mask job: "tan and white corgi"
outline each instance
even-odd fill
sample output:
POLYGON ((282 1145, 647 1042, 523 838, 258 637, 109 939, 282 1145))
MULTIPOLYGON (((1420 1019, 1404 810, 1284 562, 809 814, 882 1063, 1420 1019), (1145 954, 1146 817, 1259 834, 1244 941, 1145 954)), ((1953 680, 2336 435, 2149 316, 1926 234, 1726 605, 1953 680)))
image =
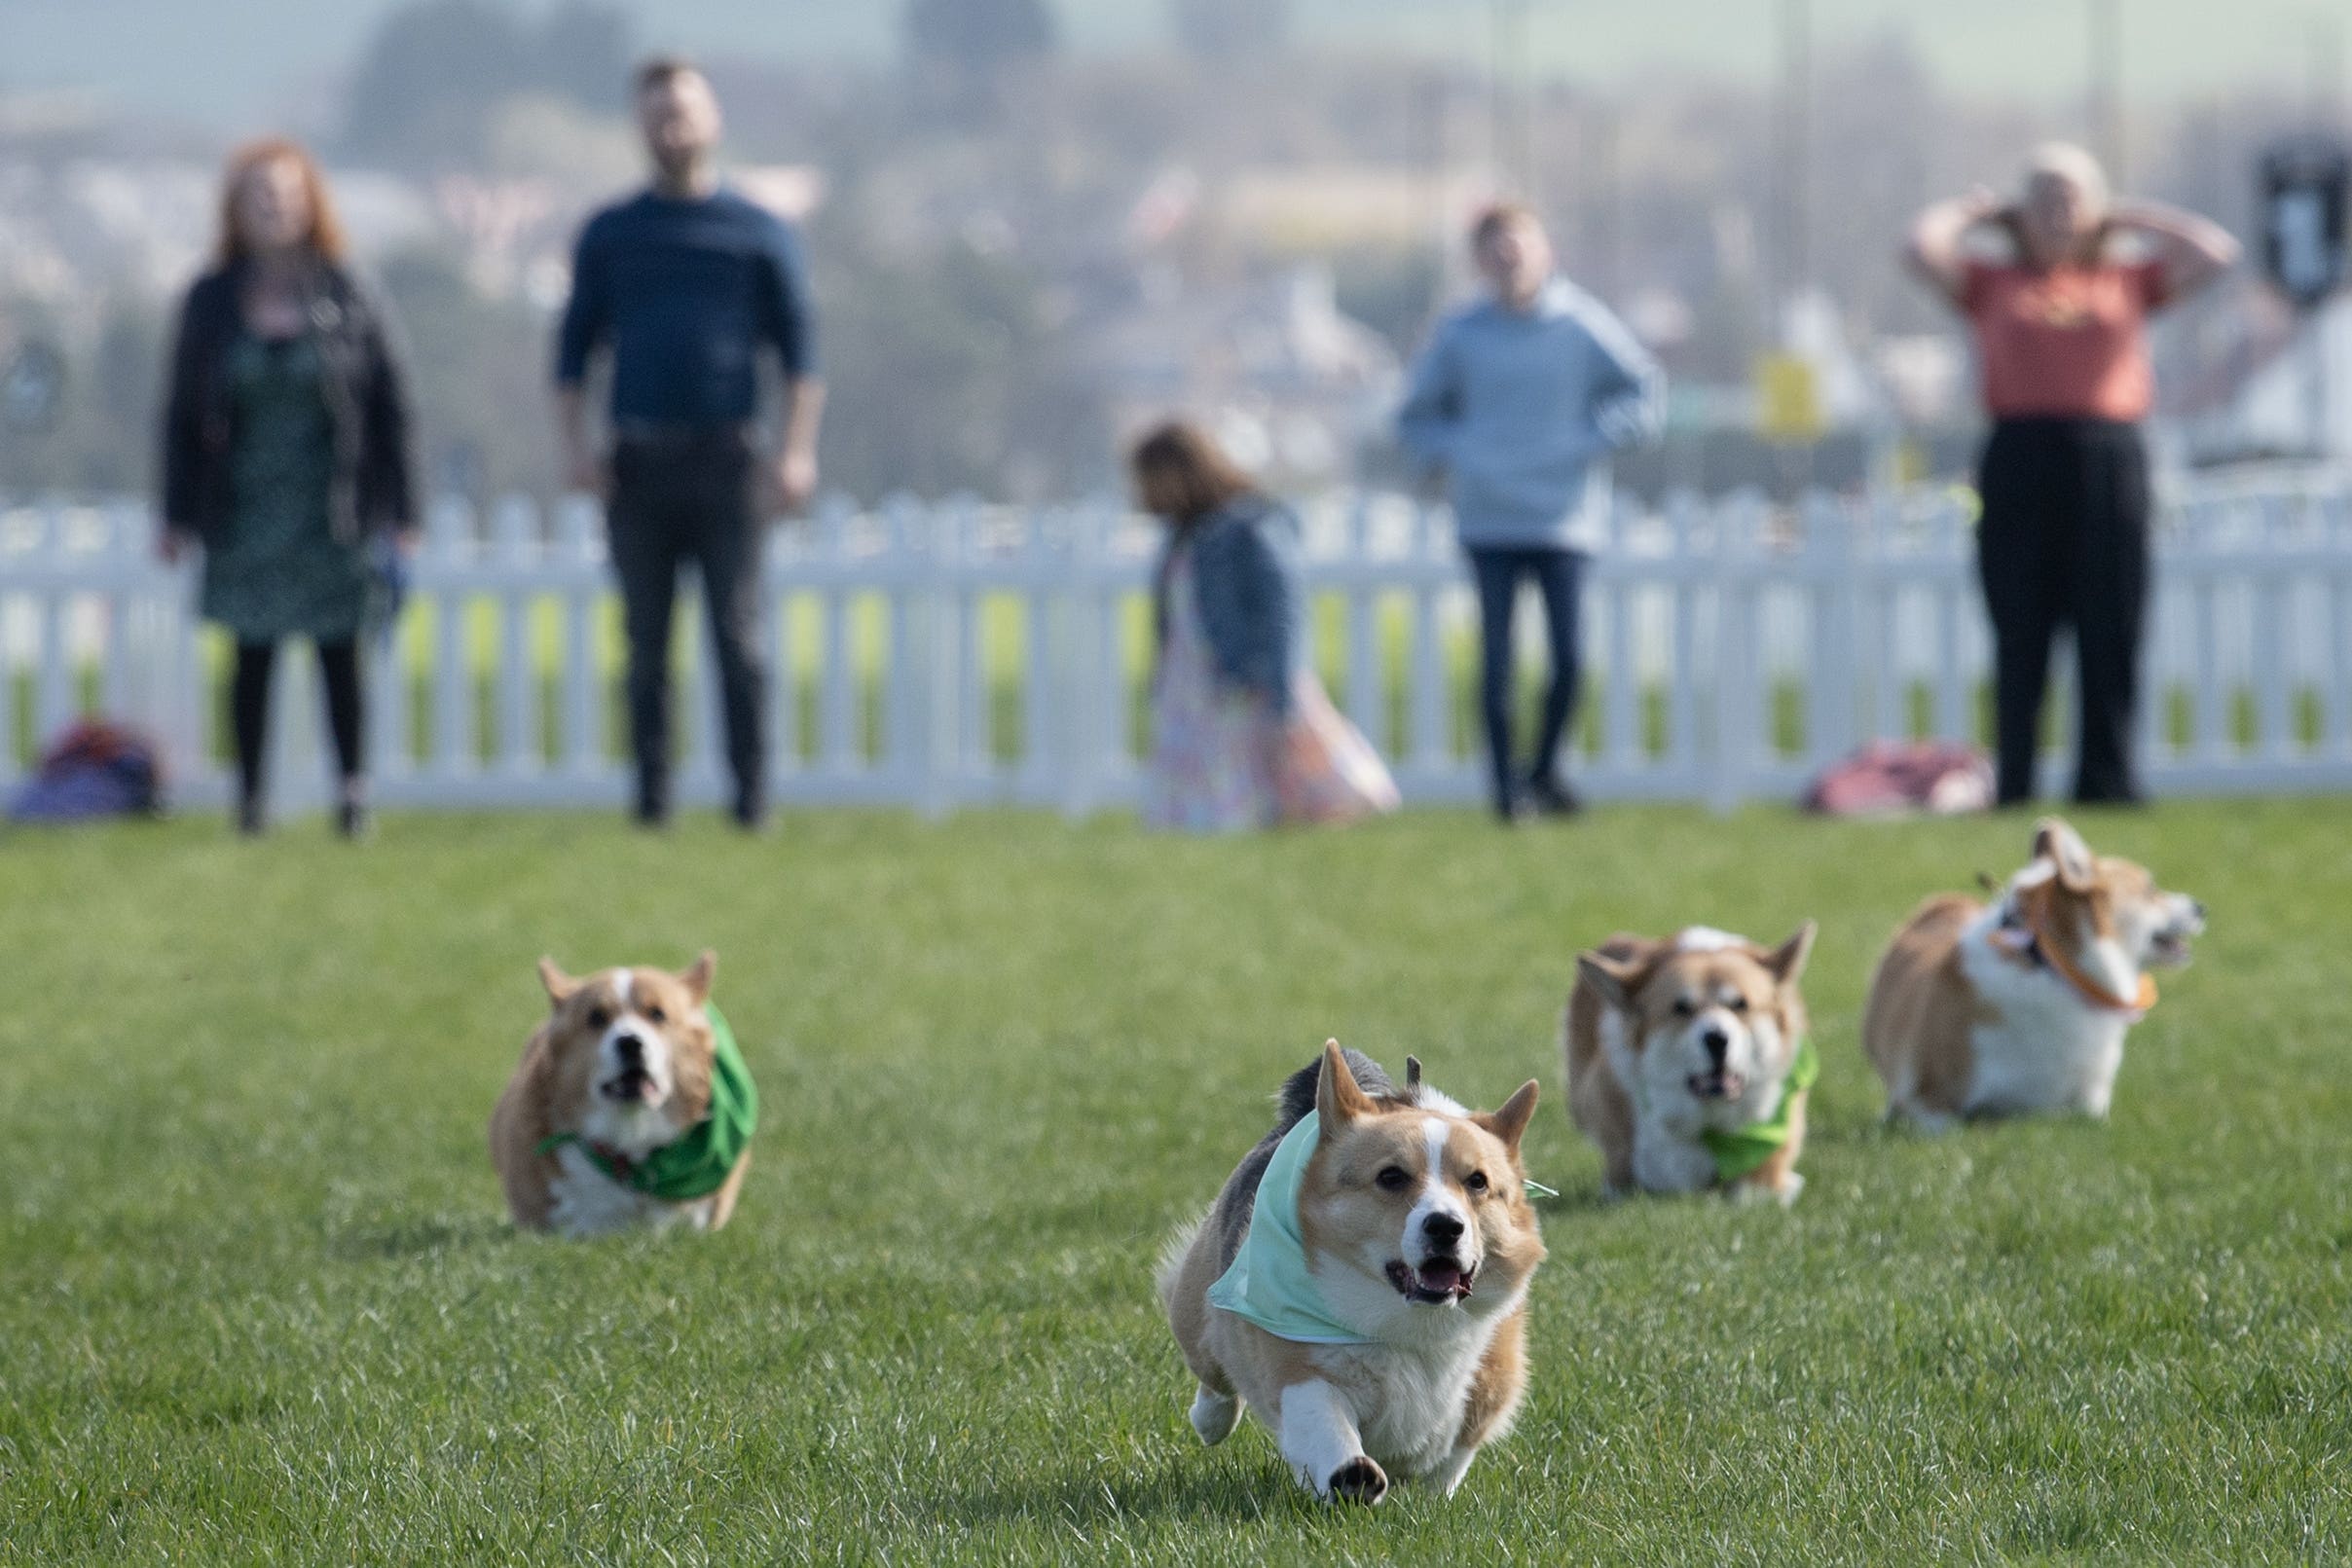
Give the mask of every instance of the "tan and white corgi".
POLYGON ((1931 896, 1900 927, 1875 971, 1863 1022, 1863 1047, 1888 1088, 1888 1113, 1938 1131, 1958 1118, 2055 1112, 2107 1115, 2128 1028, 2156 1001, 2150 967, 2186 965, 2191 939, 2204 930, 2204 908, 2194 897, 2163 891, 2145 868, 2124 859, 2096 856, 2065 821, 2048 818, 2037 826, 2032 858, 1991 904, 1958 893, 1931 896))
POLYGON ((709 1001, 717 961, 709 951, 681 974, 647 967, 614 968, 576 980, 543 958, 538 972, 551 1005, 550 1016, 533 1036, 490 1121, 491 1153, 516 1224, 576 1236, 680 1223, 710 1231, 725 1224, 733 1210, 749 1162, 748 1143, 756 1121, 757 1095, 726 1022, 709 1001))
POLYGON ((1282 1086, 1276 1124, 1240 1164, 1206 1216, 1173 1239, 1159 1268, 1160 1295, 1184 1359, 1197 1382, 1189 1418, 1204 1443, 1223 1441, 1246 1405, 1272 1433, 1287 1468, 1319 1497, 1374 1504, 1386 1493, 1392 1477, 1415 1478, 1451 1496, 1481 1447, 1508 1430, 1525 1388, 1524 1317, 1528 1284, 1545 1252, 1525 1189, 1519 1149, 1539 1091, 1529 1080, 1495 1112, 1476 1114, 1420 1082, 1416 1062, 1400 1090, 1372 1060, 1334 1043, 1282 1086))
POLYGON ((1818 929, 1810 920, 1775 950, 1701 926, 1661 940, 1623 934, 1582 956, 1563 1018, 1562 1037, 1571 1116, 1603 1152, 1605 1192, 1692 1192, 1720 1187, 1736 1197, 1767 1196, 1792 1204, 1804 1185, 1795 1168, 1804 1141, 1806 1105, 1818 1069, 1799 985, 1818 929))

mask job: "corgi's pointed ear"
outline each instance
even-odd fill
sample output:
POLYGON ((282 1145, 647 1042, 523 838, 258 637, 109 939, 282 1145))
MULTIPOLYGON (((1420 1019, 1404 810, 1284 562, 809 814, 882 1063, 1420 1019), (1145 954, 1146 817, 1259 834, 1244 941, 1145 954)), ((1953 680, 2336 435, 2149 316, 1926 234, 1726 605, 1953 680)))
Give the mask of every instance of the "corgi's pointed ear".
POLYGON ((698 957, 693 965, 677 976, 698 1006, 707 1002, 715 980, 717 964, 715 951, 706 949, 698 957))
POLYGON ((537 971, 552 1007, 560 1007, 579 990, 582 982, 565 973, 550 957, 543 956, 538 962, 537 971))
POLYGON ((1782 987, 1794 984, 1802 973, 1808 961, 1818 933, 1818 923, 1809 919, 1781 946, 1766 956, 1765 965, 1782 987))
POLYGON ((1317 1112, 1321 1125, 1327 1128, 1336 1127, 1374 1112, 1374 1101, 1359 1087, 1337 1039, 1327 1039, 1317 1085, 1317 1112))
POLYGON ((2096 864, 2088 847, 2077 831, 2063 820, 2053 817, 2044 819, 2038 824, 2034 844, 2034 857, 2048 859, 2055 865, 2058 883, 2069 892, 2079 893, 2089 891, 2096 881, 2096 864))
POLYGON ((1497 1138, 1516 1155, 1525 1132, 1531 1120, 1539 1096, 1539 1082, 1530 1078, 1496 1111, 1480 1114, 1472 1118, 1474 1122, 1497 1138))
POLYGON ((1594 988, 1608 1005, 1619 1010, 1631 1010, 1634 996, 1647 979, 1652 961, 1648 953, 1632 954, 1615 943, 1606 947, 1579 954, 1577 964, 1580 977, 1594 988))

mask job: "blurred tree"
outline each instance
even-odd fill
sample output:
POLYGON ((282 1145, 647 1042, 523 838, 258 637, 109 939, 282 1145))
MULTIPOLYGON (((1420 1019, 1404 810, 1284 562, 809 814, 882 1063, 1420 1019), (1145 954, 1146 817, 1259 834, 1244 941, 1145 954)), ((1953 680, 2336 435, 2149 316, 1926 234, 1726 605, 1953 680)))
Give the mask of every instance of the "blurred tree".
POLYGON ((1287 43, 1293 17, 1292 0, 1171 0, 1170 22, 1178 43, 1199 58, 1214 62, 1236 60, 1281 49, 1287 43))
POLYGON ((543 319, 522 301, 488 299, 473 287, 456 257, 421 248, 392 255, 379 269, 382 287, 405 341, 424 489, 435 495, 455 486, 476 489, 477 497, 550 487, 554 479, 554 441, 547 390, 552 352, 543 319))
POLYGON ((507 10, 479 0, 415 0, 388 15, 371 40, 353 73, 345 129, 347 146, 355 154, 395 163, 436 163, 467 155, 479 145, 493 103, 525 80, 531 66, 520 31, 507 10))
POLYGON ((1066 336, 1049 318, 1040 279, 1019 261, 954 242, 930 255, 877 246, 847 220, 821 224, 812 236, 830 400, 823 453, 827 485, 869 499, 904 490, 934 497, 967 490, 994 499, 1030 500, 1074 493, 1105 477, 1110 448, 1099 406, 1072 363, 1066 336))
POLYGON ((550 13, 540 26, 533 56, 539 89, 591 112, 613 112, 626 107, 630 75, 637 47, 629 19, 619 8, 587 0, 568 0, 550 13))
POLYGON ((623 107, 632 44, 625 15, 594 0, 568 0, 538 23, 493 0, 410 0, 385 18, 354 67, 344 130, 345 150, 362 158, 409 167, 473 161, 480 155, 500 106, 512 96, 537 93, 565 98, 591 112, 609 114, 623 107))
POLYGON ((30 300, 0 298, 0 343, 43 343, 60 351, 66 366, 55 423, 34 431, 0 426, 0 483, 12 496, 50 491, 98 496, 144 493, 151 479, 162 380, 169 329, 161 303, 141 292, 113 291, 98 303, 91 334, 76 333, 55 309, 30 300))
POLYGON ((944 66, 984 76, 998 67, 1049 55, 1058 45, 1058 25, 1047 0, 909 0, 903 17, 907 56, 919 66, 944 66))

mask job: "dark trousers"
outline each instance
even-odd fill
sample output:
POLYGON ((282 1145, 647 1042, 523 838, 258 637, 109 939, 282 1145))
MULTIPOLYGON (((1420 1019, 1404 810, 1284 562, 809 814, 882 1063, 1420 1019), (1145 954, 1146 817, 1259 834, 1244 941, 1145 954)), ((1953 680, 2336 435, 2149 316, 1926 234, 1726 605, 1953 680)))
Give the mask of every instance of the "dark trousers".
POLYGON ((1515 678, 1513 622, 1521 583, 1532 576, 1543 598, 1552 670, 1529 773, 1535 778, 1549 778, 1581 691, 1579 615, 1583 556, 1562 547, 1470 547, 1481 615, 1482 652, 1481 703, 1488 748, 1494 800, 1498 809, 1507 809, 1517 797, 1519 776, 1513 769, 1512 718, 1515 678))
POLYGON ((641 815, 659 817, 669 810, 672 738, 669 654, 680 565, 691 560, 701 580, 721 683, 727 753, 735 781, 738 812, 756 813, 764 803, 766 781, 764 718, 766 675, 762 645, 761 565, 764 529, 754 498, 754 454, 747 431, 728 429, 657 440, 621 440, 615 447, 607 519, 610 552, 621 591, 628 654, 627 685, 641 815))
MULTIPOLYGON (((241 803, 257 804, 263 796, 268 712, 278 645, 276 641, 238 642, 228 703, 241 803)), ((355 638, 318 640, 316 647, 331 736, 340 773, 347 785, 358 781, 364 773, 362 687, 355 638)))
POLYGON ((1985 450, 1981 471, 1980 573, 1995 639, 1998 796, 2003 804, 2029 800, 2034 792, 2039 732, 2054 636, 2062 625, 2073 628, 2079 676, 2079 735, 2075 795, 2081 802, 2125 802, 2138 797, 2131 748, 2149 576, 2150 492, 2145 451, 2136 425, 2097 419, 2032 419, 2000 420, 1985 450))

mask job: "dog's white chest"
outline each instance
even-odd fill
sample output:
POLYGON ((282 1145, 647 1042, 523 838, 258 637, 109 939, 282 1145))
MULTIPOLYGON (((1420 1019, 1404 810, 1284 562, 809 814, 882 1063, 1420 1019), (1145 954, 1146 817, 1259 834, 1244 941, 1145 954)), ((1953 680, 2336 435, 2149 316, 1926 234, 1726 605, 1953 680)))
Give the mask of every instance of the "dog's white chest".
POLYGON ((2103 1116, 2108 1112, 2128 1024, 2125 1015, 2091 1007, 2047 969, 2026 968, 1993 952, 1977 932, 1962 941, 1962 967, 1970 983, 1999 1015, 1997 1021, 1975 1024, 1970 1033, 1972 1072, 1964 1110, 1970 1114, 2002 1114, 2071 1111, 2103 1116))
POLYGON ((1470 1388, 1492 1333, 1491 1323, 1481 1325, 1449 1345, 1407 1352, 1393 1346, 1333 1346, 1318 1351, 1317 1358, 1335 1384, 1346 1390, 1357 1416, 1363 1450, 1384 1465, 1411 1476, 1433 1470, 1452 1449, 1461 1427, 1470 1388))
POLYGON ((585 1238, 641 1226, 660 1228, 681 1222, 707 1229, 712 1206, 709 1200, 680 1205, 653 1198, 613 1182, 575 1145, 567 1145, 554 1151, 559 1171, 551 1183, 549 1222, 556 1231, 570 1238, 585 1238))

